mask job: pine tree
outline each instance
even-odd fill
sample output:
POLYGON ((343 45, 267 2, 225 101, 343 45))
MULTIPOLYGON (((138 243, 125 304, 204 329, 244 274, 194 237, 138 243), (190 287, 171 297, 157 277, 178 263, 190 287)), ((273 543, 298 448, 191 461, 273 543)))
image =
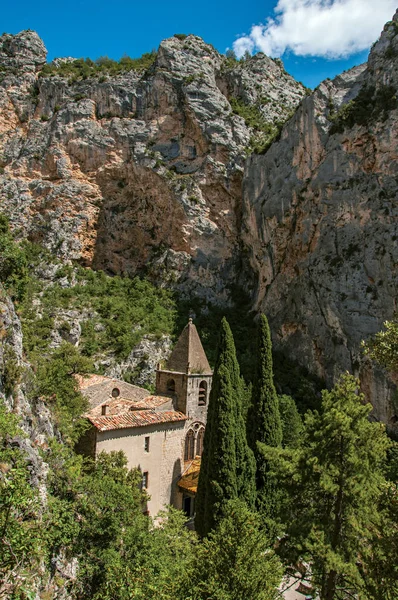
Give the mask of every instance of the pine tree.
POLYGON ((244 502, 234 499, 225 504, 225 515, 210 534, 197 545, 192 555, 192 568, 185 592, 181 597, 199 600, 210 598, 214 600, 273 600, 278 596, 277 588, 280 583, 283 573, 281 565, 272 548, 259 515, 249 510, 244 502))
MULTIPOLYGON (((297 553, 290 556, 290 560, 303 559, 311 564, 314 580, 322 600, 335 600, 338 588, 342 597, 356 597, 366 585, 375 562, 374 550, 384 536, 381 532, 385 516, 380 509, 380 501, 386 486, 383 470, 386 453, 389 443, 382 424, 369 421, 368 417, 372 407, 363 403, 364 397, 358 393, 358 382, 348 374, 341 378, 332 390, 323 392, 322 411, 307 415, 302 447, 286 461, 286 479, 291 487, 293 512, 286 524, 287 544, 297 553)), ((384 585, 380 578, 379 587, 384 585)))
POLYGON ((282 427, 278 399, 273 380, 272 346, 270 332, 266 315, 261 315, 259 326, 256 375, 253 389, 252 404, 249 412, 248 435, 249 443, 255 455, 257 467, 256 473, 257 503, 258 508, 270 516, 275 511, 276 497, 273 481, 270 476, 267 461, 259 450, 257 444, 262 443, 272 447, 282 446, 282 427))
POLYGON ((239 497, 252 507, 254 500, 254 478, 255 464, 253 454, 247 445, 244 418, 242 412, 242 401, 243 391, 232 333, 225 317, 222 321, 217 359, 214 371, 209 403, 203 450, 196 502, 196 513, 195 524, 197 532, 203 536, 207 535, 214 527, 220 517, 225 501, 239 497))

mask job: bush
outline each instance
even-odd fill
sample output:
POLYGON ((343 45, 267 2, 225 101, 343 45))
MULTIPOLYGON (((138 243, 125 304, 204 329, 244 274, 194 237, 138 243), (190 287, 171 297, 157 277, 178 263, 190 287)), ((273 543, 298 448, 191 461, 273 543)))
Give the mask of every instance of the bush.
POLYGON ((39 497, 37 490, 30 485, 29 463, 21 449, 16 445, 11 446, 10 441, 14 438, 22 439, 24 435, 18 423, 17 417, 6 410, 3 404, 0 400, 0 529, 1 533, 0 554, 0 594, 5 598, 26 598, 33 577, 38 570, 43 550, 42 537, 44 533, 41 521, 39 497))
POLYGON ((0 282, 4 285, 11 296, 15 299, 21 299, 24 293, 29 278, 27 257, 23 245, 15 242, 10 230, 8 218, 4 215, 0 213, 0 282))
POLYGON ((105 80, 104 75, 115 76, 132 71, 136 71, 140 73, 144 72, 155 62, 157 54, 155 50, 149 53, 144 53, 140 58, 132 58, 126 55, 118 61, 108 58, 107 56, 101 57, 94 61, 89 58, 82 58, 56 65, 52 63, 46 64, 39 73, 39 78, 52 77, 56 75, 61 77, 68 78, 70 83, 94 77, 100 77, 101 82, 105 80))
POLYGON ((59 348, 55 350, 48 356, 40 356, 37 360, 37 394, 45 398, 52 407, 59 426, 64 435, 72 441, 77 440, 80 436, 84 423, 80 421, 81 414, 88 409, 88 401, 80 392, 74 375, 91 372, 94 370, 93 364, 88 358, 81 356, 78 350, 71 344, 63 342, 59 348))
POLYGON ((374 86, 363 86, 356 97, 341 107, 339 111, 334 113, 332 109, 328 119, 332 122, 330 133, 341 133, 346 129, 352 128, 355 125, 368 125, 373 122, 380 120, 385 121, 388 117, 389 112, 397 107, 397 91, 392 85, 383 85, 376 90, 374 86))

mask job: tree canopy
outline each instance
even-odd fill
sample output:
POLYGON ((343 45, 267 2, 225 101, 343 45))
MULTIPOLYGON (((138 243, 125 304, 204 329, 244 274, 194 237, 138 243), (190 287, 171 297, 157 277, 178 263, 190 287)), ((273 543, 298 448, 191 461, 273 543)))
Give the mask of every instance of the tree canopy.
MULTIPOLYGON (((299 450, 289 450, 278 466, 279 473, 285 472, 286 480, 292 500, 290 507, 291 512, 286 521, 286 537, 283 546, 290 551, 288 560, 293 561, 299 558, 306 560, 311 564, 314 582, 317 586, 322 600, 331 600, 345 596, 346 592, 355 595, 366 587, 366 572, 372 561, 372 548, 380 533, 383 518, 380 503, 385 486, 384 467, 387 450, 390 444, 382 424, 368 421, 371 404, 364 404, 364 396, 358 392, 358 381, 348 374, 340 379, 332 390, 323 392, 321 411, 310 413, 306 417, 303 443, 299 450)), ((271 460, 269 447, 263 446, 264 454, 271 460)), ((285 455, 280 450, 279 460, 285 455)))

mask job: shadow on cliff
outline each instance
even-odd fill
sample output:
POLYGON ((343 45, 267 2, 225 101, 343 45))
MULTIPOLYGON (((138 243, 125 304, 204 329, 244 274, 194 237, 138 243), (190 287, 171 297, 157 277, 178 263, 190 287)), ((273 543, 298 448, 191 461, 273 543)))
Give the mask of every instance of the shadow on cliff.
POLYGON ((123 274, 131 276, 144 273, 149 262, 154 259, 162 248, 173 248, 176 252, 183 251, 188 252, 189 248, 183 236, 183 228, 186 218, 182 208, 177 201, 164 178, 151 170, 130 163, 105 174, 99 174, 97 182, 101 189, 103 199, 98 219, 97 234, 92 263, 93 268, 103 270, 109 274, 123 274))

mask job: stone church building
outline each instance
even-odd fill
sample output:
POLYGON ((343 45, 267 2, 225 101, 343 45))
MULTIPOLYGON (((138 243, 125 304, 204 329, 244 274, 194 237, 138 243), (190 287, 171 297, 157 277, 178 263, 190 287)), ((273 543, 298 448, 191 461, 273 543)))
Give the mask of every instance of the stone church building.
POLYGON ((122 381, 97 375, 79 378, 80 390, 89 399, 90 409, 86 416, 91 425, 86 439, 85 450, 94 456, 103 451, 107 452, 123 450, 127 457, 129 468, 139 467, 143 476, 143 484, 150 498, 147 504, 147 512, 154 517, 168 503, 185 511, 188 516, 192 516, 202 453, 208 403, 212 380, 212 372, 195 326, 190 319, 175 346, 173 351, 164 368, 159 365, 156 374, 156 395, 149 395, 147 390, 122 381))

